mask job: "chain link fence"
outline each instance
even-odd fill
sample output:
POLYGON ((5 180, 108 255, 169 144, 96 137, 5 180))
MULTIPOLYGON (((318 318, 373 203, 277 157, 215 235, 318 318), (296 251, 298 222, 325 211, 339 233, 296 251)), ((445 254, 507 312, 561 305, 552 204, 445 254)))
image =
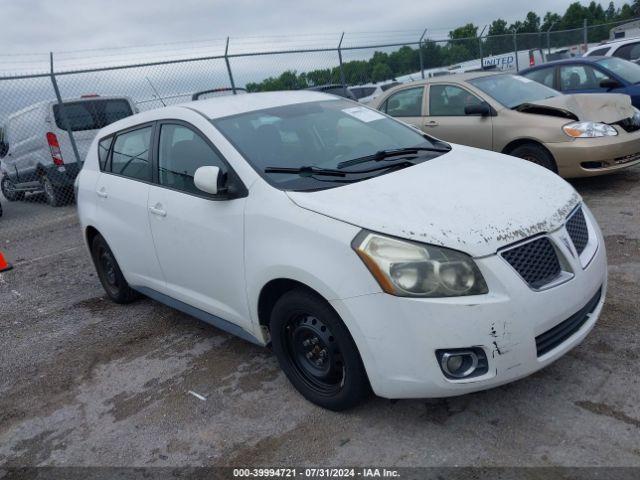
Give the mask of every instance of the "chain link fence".
MULTIPOLYGON (((268 38, 220 39, 205 42, 113 49, 101 54, 88 50, 48 55, 0 55, 0 167, 2 216, 0 220, 0 253, 13 262, 18 272, 10 277, 14 285, 20 282, 20 270, 39 258, 82 249, 82 239, 76 225, 73 184, 91 142, 100 127, 136 112, 189 101, 194 93, 216 89, 244 89, 251 91, 301 89, 333 84, 348 87, 373 85, 380 82, 405 82, 436 75, 493 66, 497 57, 510 54, 516 63, 508 67, 515 71, 527 66, 521 64, 522 54, 536 50, 550 56, 559 52, 582 54, 588 43, 593 44, 609 38, 612 23, 560 31, 509 34, 457 39, 429 37, 428 32, 384 32, 268 38)), ((20 288, 7 287, 0 273, 0 293, 20 292, 20 288)), ((9 293, 0 303, 9 305, 13 296, 9 293)))

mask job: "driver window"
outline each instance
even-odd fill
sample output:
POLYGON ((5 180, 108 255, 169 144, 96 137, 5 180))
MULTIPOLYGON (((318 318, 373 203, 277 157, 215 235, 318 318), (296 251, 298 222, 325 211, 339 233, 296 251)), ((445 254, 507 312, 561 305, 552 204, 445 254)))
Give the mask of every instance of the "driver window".
POLYGON ((159 183, 164 186, 190 193, 203 194, 195 185, 193 178, 196 170, 202 166, 218 166, 222 174, 227 173, 227 167, 220 157, 197 132, 182 125, 172 124, 162 124, 160 132, 160 142, 158 155, 159 171, 159 183))
POLYGON ((456 86, 448 85, 431 85, 429 95, 429 116, 465 116, 465 106, 479 105, 483 103, 480 99, 465 89, 456 86))
POLYGON ((599 89, 601 81, 608 78, 604 73, 600 72, 589 66, 581 65, 571 65, 569 66, 562 66, 560 69, 560 83, 562 91, 594 89, 599 89))

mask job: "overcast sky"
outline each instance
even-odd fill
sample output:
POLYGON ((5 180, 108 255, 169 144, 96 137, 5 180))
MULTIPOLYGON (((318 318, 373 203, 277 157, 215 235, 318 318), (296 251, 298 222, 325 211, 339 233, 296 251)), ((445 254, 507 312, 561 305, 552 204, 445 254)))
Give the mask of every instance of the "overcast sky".
MULTIPOLYGON (((548 9, 562 14, 571 1, 566 0, 459 0, 448 2, 440 0, 317 0, 313 1, 295 0, 110 0, 0 0, 0 54, 41 52, 143 45, 170 42, 197 41, 216 38, 290 34, 294 35, 331 33, 343 31, 359 32, 432 29, 441 31, 470 22, 483 25, 498 17, 511 21, 522 18, 531 8, 542 17, 548 9)), ((624 2, 617 0, 615 5, 619 6, 624 2)))

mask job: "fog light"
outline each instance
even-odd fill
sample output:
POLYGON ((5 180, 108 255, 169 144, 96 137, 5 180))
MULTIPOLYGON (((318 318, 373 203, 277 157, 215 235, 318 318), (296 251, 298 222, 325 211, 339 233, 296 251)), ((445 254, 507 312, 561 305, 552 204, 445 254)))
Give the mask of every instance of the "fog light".
POLYGON ((481 348, 476 347, 472 347, 467 349, 459 349, 437 350, 436 354, 441 370, 447 378, 454 379, 461 379, 479 376, 485 374, 488 370, 488 365, 486 356, 481 348))

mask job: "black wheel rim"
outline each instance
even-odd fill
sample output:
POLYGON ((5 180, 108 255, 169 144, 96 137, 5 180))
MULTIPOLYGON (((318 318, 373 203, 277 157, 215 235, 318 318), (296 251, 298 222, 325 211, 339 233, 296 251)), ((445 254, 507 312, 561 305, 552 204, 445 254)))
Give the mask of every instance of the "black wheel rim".
POLYGON ((15 188, 11 182, 6 178, 2 180, 2 184, 1 189, 5 197, 13 196, 15 192, 15 188))
POLYGON ((103 246, 100 246, 97 251, 96 258, 100 275, 106 287, 107 287, 113 292, 117 292, 119 289, 119 285, 117 277, 116 266, 115 260, 110 251, 103 246))
POLYGON ((344 360, 338 344, 328 325, 312 314, 300 313, 291 316, 283 331, 283 344, 287 350, 289 360, 299 378, 312 390, 318 394, 329 396, 334 395, 342 388, 345 378, 345 369, 344 360))

